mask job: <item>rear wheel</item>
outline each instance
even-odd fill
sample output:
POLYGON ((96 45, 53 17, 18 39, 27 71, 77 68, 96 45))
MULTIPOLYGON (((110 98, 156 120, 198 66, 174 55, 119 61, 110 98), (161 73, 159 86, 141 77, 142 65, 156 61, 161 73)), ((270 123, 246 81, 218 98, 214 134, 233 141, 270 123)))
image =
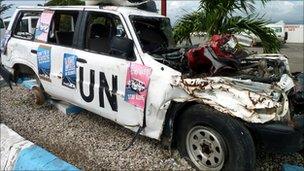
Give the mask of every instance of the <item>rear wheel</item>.
POLYGON ((45 100, 45 96, 43 92, 42 88, 38 87, 33 87, 32 89, 33 97, 35 104, 40 105, 44 104, 45 100))
POLYGON ((186 110, 182 115, 178 124, 177 141, 178 149, 182 156, 186 158, 193 165, 200 170, 254 170, 255 162, 255 147, 251 135, 244 125, 238 121, 207 106, 203 105, 195 105, 186 110))

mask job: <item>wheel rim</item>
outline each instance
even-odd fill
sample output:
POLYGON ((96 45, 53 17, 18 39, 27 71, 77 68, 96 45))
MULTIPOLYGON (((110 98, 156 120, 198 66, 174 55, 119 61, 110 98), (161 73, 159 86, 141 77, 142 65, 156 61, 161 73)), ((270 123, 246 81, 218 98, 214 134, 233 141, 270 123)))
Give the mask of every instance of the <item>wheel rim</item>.
POLYGON ((224 164, 225 158, 225 146, 223 139, 219 133, 208 127, 200 126, 195 126, 189 131, 187 135, 186 144, 187 152, 192 162, 201 170, 221 170, 224 164))

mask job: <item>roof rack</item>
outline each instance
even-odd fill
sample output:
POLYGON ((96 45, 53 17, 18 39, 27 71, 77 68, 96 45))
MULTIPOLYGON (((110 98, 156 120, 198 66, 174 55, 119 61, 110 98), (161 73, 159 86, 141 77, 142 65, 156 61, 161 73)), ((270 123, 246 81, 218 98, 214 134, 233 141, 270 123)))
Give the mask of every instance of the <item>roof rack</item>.
POLYGON ((154 0, 84 0, 87 6, 88 5, 92 5, 107 6, 111 6, 128 7, 135 7, 139 9, 151 12, 157 12, 156 4, 154 0))
POLYGON ((81 0, 85 2, 85 5, 91 5, 108 6, 126 6, 131 7, 135 6, 135 7, 139 5, 143 4, 149 1, 150 0, 81 0))
MULTIPOLYGON (((143 10, 150 12, 158 12, 156 6, 156 4, 154 0, 145 0, 147 1, 139 0, 105 0, 102 2, 100 2, 101 0, 97 1, 100 3, 96 3, 98 4, 90 3, 92 4, 88 3, 86 5, 62 6, 20 6, 16 8, 30 9, 35 7, 35 9, 39 9, 58 8, 84 8, 97 9, 106 6, 128 7, 133 7, 138 9, 143 10), (126 2, 126 4, 122 4, 118 5, 112 4, 116 1, 126 2), (142 1, 144 2, 136 3, 131 3, 136 1, 142 1), (111 1, 112 3, 104 3, 107 1, 111 1), (130 2, 131 1, 133 2, 130 2)), ((93 1, 97 2, 96 0, 88 0, 89 2, 93 2, 93 1)))
POLYGON ((56 8, 85 8, 83 7, 88 8, 97 9, 100 7, 98 6, 86 6, 82 5, 81 7, 81 5, 77 6, 78 5, 74 6, 76 5, 72 6, 19 6, 16 8, 21 9, 19 8, 26 9, 30 9, 34 8, 37 9, 41 9, 56 8))

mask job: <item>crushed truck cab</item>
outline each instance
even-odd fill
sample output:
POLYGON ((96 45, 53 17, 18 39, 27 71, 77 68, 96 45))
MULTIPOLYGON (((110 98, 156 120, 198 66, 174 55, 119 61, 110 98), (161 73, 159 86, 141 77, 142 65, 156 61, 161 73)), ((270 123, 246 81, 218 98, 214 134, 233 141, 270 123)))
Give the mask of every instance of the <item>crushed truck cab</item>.
POLYGON ((7 30, 1 49, 1 75, 10 84, 23 77, 35 79, 42 95, 78 106, 115 122, 142 135, 159 140, 169 147, 176 147, 182 155, 195 167, 201 170, 252 170, 255 165, 255 146, 260 144, 269 150, 294 152, 303 150, 304 140, 304 129, 303 100, 304 84, 303 73, 290 73, 287 56, 279 54, 250 54, 236 46, 235 38, 230 35, 215 35, 205 46, 179 47, 174 42, 169 19, 156 13, 140 10, 135 7, 115 6, 70 6, 68 7, 19 7, 13 16, 7 30), (32 25, 36 32, 31 32, 23 28, 22 20, 27 17, 40 17, 36 26, 32 25))

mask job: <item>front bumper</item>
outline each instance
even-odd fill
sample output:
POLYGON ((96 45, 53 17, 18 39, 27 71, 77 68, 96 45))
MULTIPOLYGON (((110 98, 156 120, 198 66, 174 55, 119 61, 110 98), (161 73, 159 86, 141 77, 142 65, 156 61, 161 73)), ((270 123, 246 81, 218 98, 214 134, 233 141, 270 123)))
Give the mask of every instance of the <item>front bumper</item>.
POLYGON ((13 76, 13 74, 8 71, 3 65, 0 65, 0 74, 6 82, 7 82, 11 89, 12 89, 11 82, 14 81, 13 76))
POLYGON ((285 153, 292 152, 296 152, 300 151, 304 149, 304 115, 298 115, 293 118, 293 122, 289 124, 285 124, 281 122, 276 122, 261 124, 252 124, 248 125, 248 127, 252 134, 257 144, 263 146, 261 147, 267 151, 274 152, 281 152, 285 153))

